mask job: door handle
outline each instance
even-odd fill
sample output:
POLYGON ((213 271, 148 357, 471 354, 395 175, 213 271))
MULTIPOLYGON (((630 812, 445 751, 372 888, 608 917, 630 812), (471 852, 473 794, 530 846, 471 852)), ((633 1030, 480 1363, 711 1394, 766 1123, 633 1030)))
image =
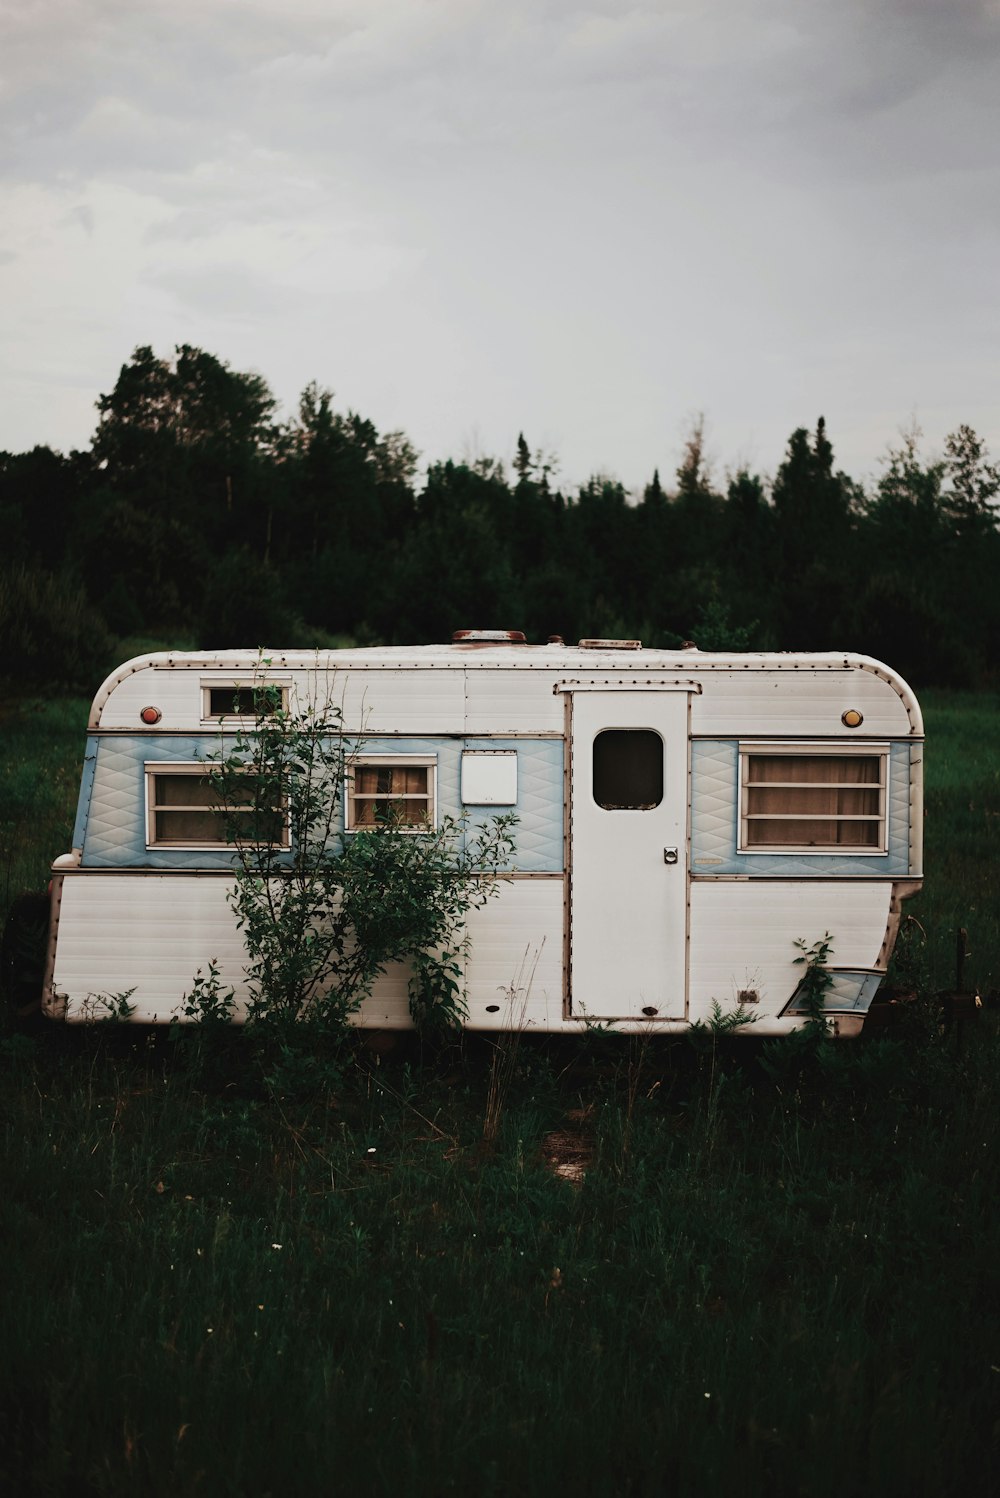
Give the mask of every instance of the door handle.
POLYGON ((664 863, 668 865, 674 865, 678 863, 678 850, 675 846, 670 848, 664 848, 663 853, 664 863))

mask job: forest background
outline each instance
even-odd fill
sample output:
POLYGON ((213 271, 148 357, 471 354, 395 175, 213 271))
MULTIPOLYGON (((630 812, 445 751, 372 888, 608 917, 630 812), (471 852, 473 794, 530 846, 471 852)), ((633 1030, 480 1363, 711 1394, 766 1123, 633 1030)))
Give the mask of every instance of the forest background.
POLYGON ((98 405, 98 423, 89 449, 64 455, 46 447, 0 456, 0 675, 27 691, 46 684, 91 691, 117 660, 154 643, 207 648, 444 642, 457 627, 521 628, 533 642, 551 635, 641 638, 647 646, 669 647, 691 638, 702 648, 857 650, 885 659, 917 686, 994 687, 1000 655, 1000 472, 977 434, 964 424, 946 438, 941 456, 925 457, 916 426, 890 442, 877 481, 865 485, 839 470, 824 420, 794 430, 773 478, 740 467, 716 482, 700 418, 690 424, 680 465, 665 484, 656 471, 639 496, 600 473, 570 493, 559 486, 555 457, 532 450, 522 434, 509 461, 491 457, 433 463, 418 483, 418 455, 403 432, 380 433, 362 414, 336 411, 332 392, 310 383, 292 420, 278 420, 275 399, 261 375, 236 371, 213 354, 184 344, 168 359, 138 347, 98 405))

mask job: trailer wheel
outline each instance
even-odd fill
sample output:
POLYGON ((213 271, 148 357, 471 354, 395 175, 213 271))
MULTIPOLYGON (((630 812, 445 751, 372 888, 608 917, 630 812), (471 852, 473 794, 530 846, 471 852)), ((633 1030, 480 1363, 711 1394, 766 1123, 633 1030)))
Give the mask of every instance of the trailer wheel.
POLYGON ((30 1024, 40 1017, 49 924, 50 903, 48 894, 31 891, 20 894, 15 898, 7 917, 0 946, 0 983, 8 1013, 16 1023, 30 1024))

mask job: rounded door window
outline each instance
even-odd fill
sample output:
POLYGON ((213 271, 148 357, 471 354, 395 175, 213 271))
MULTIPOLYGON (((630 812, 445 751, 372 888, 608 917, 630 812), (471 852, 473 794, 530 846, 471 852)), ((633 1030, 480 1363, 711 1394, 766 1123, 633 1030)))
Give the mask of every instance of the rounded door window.
POLYGON ((647 729, 608 729, 598 733, 593 742, 593 796, 597 805, 606 810, 650 810, 662 803, 664 783, 664 744, 659 732, 647 729))

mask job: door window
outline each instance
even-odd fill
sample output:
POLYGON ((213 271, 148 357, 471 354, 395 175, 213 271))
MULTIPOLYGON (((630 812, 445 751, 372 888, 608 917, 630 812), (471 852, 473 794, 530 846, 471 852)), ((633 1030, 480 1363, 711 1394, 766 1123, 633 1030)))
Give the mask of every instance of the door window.
POLYGON ((648 729, 608 729, 596 734, 593 745, 593 793, 596 804, 605 810, 650 810, 662 803, 664 783, 664 743, 659 733, 648 729))

